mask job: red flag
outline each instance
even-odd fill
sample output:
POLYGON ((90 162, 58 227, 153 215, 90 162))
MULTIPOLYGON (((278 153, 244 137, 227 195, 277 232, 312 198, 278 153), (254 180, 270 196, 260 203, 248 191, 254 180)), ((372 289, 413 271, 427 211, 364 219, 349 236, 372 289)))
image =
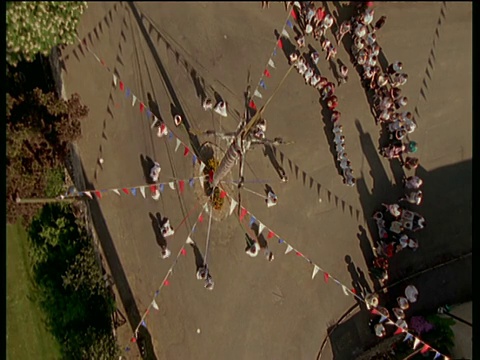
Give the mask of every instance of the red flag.
POLYGON ((268 240, 269 239, 273 238, 275 234, 274 233, 274 232, 270 230, 267 236, 268 240))
POLYGON ((164 282, 164 286, 168 286, 170 283, 168 279, 167 278, 164 282))
POLYGON ((184 156, 187 156, 189 152, 190 151, 188 147, 185 147, 184 154, 184 156))
POLYGON ((297 16, 293 8, 291 11, 291 13, 292 17, 296 20, 297 20, 297 16))
POLYGON ((201 222, 203 222, 203 216, 201 213, 199 217, 198 216, 198 221, 201 222))
POLYGON ((244 216, 245 217, 248 212, 245 208, 241 207, 241 212, 239 217, 240 221, 243 220, 244 216))
POLYGON ((223 198, 221 199, 225 198, 226 194, 226 192, 222 190, 223 191, 221 191, 219 196, 221 197, 219 198, 223 198))
POLYGON ((214 174, 213 170, 210 170, 209 173, 209 182, 212 183, 213 181, 213 174, 214 174))
POLYGON ((156 191, 156 185, 150 185, 150 189, 152 193, 152 194, 156 194, 157 189, 156 191))
POLYGON ((271 77, 270 73, 268 69, 265 69, 264 74, 266 77, 270 78, 271 77))
POLYGON ((357 294, 357 292, 355 288, 352 288, 351 291, 353 294, 357 294))
POLYGON ((403 331, 403 329, 399 327, 398 327, 396 331, 395 330, 394 335, 397 335, 402 333, 403 331))
POLYGON ((178 185, 179 183, 179 189, 181 194, 183 192, 185 183, 184 180, 179 180, 178 185))
POLYGON ((101 192, 97 190, 95 192, 96 196, 100 199, 102 198, 101 192))
POLYGON ((330 277, 328 273, 326 271, 324 274, 324 279, 325 283, 328 283, 329 277, 330 277))
POLYGON ((126 194, 128 195, 129 194, 129 190, 126 188, 122 188, 122 191, 126 194))
POLYGON ((277 46, 281 49, 283 49, 283 43, 281 39, 279 39, 277 43, 277 46))
POLYGON ((145 107, 143 103, 141 101, 139 107, 140 105, 140 112, 143 112, 145 107))
POLYGON ((250 100, 249 105, 249 107, 255 110, 257 110, 257 108, 253 100, 250 100))
POLYGON ((119 87, 122 92, 124 89, 124 85, 122 81, 119 82, 119 87))
POLYGON ((299 252, 297 250, 296 255, 299 256, 304 256, 299 252))
POLYGON ((132 343, 136 343, 137 339, 134 337, 132 337, 131 340, 132 343))
POLYGON ((425 344, 422 348, 420 352, 423 354, 423 353, 427 352, 430 348, 431 347, 427 344, 425 344))
POLYGON ((105 62, 102 58, 100 61, 100 63, 104 66, 105 66, 105 62))
POLYGON ((372 308, 371 313, 375 315, 380 315, 380 313, 374 308, 372 308))
POLYGON ((186 256, 187 252, 185 248, 182 248, 181 251, 181 255, 186 256))

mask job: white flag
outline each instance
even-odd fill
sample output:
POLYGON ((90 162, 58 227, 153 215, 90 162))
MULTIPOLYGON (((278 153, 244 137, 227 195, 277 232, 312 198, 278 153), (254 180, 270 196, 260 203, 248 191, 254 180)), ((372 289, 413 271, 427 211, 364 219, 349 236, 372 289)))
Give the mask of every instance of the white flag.
POLYGON ((435 360, 441 356, 442 355, 438 352, 437 351, 434 357, 434 360, 435 360))
POLYGON ((152 305, 154 309, 159 310, 158 304, 156 303, 155 298, 152 302, 152 305))
POLYGON ((290 39, 289 33, 285 30, 287 29, 283 29, 282 31, 282 35, 290 39))
POLYGON ((84 195, 87 195, 90 199, 94 199, 93 198, 90 192, 88 191, 83 192, 86 194, 84 195))
POLYGON ((348 296, 349 295, 348 288, 347 290, 346 286, 342 285, 342 287, 344 294, 348 296))
POLYGON ((134 106, 137 98, 136 97, 133 93, 132 95, 132 106, 134 106))
POLYGON ((415 337, 414 343, 413 345, 413 349, 415 349, 420 343, 421 342, 419 338, 415 337))
POLYGON ((259 222, 258 236, 260 236, 260 235, 264 229, 265 227, 265 225, 263 223, 259 222))
POLYGON ((288 245, 286 250, 285 253, 286 254, 287 254, 293 250, 293 248, 289 245, 288 245))
POLYGON ((231 215, 236 207, 237 205, 237 203, 232 197, 231 201, 229 215, 231 215))
POLYGON ((269 59, 268 64, 270 66, 273 68, 276 68, 274 63, 272 59, 269 59))
POLYGON ((189 244, 193 245, 194 243, 194 241, 190 238, 192 237, 188 236, 186 242, 188 244, 189 244))
POLYGON ((257 90, 254 91, 254 96, 259 97, 257 98, 262 98, 262 94, 257 90))
POLYGON ((146 187, 142 186, 140 187, 140 191, 143 197, 146 198, 145 193, 145 188, 146 187))
POLYGON ((381 323, 385 321, 386 320, 388 320, 386 319, 388 318, 383 315, 382 314, 379 322, 381 323))
POLYGON ((154 114, 153 117, 154 120, 151 126, 151 128, 155 128, 154 127, 159 120, 154 114))
POLYGON ((203 171, 206 165, 202 162, 200 164, 200 174, 203 174, 203 171))
POLYGON ((121 195, 118 189, 113 189, 112 191, 116 193, 117 195, 121 195))
POLYGON ((175 150, 176 153, 181 143, 180 139, 179 138, 175 139, 177 140, 175 150))
POLYGON ((114 73, 113 75, 113 82, 116 87, 117 85, 117 77, 114 73))
POLYGON ((169 187, 173 190, 175 190, 175 186, 173 185, 176 183, 172 182, 169 182, 169 187))
POLYGON ((314 267, 312 275, 312 280, 313 280, 315 276, 316 276, 320 269, 317 265, 314 265, 314 267))
POLYGON ((408 332, 403 341, 405 342, 406 341, 410 340, 413 336, 409 333, 408 332))

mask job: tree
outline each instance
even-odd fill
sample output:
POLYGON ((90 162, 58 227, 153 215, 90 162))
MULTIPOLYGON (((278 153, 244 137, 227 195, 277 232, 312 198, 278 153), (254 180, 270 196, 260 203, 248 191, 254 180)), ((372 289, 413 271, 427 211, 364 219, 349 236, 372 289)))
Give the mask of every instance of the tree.
POLYGON ((7 63, 16 66, 19 61, 25 60, 31 62, 39 52, 40 53, 47 56, 53 47, 60 44, 73 44, 75 40, 76 30, 80 17, 87 7, 87 2, 79 2, 75 1, 69 2, 64 1, 56 2, 45 1, 33 2, 21 1, 23 2, 7 2, 7 12, 6 16, 7 24, 7 51, 6 55, 7 63))

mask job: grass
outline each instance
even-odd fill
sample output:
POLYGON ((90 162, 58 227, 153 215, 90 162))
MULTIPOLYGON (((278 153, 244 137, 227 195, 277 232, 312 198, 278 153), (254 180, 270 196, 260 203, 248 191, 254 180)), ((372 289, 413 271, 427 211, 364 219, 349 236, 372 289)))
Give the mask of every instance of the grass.
POLYGON ((60 358, 59 347, 44 325, 42 314, 40 310, 35 303, 30 300, 32 292, 32 287, 29 275, 29 265, 27 249, 28 247, 26 230, 19 224, 7 225, 7 360, 20 359, 54 360, 60 358))

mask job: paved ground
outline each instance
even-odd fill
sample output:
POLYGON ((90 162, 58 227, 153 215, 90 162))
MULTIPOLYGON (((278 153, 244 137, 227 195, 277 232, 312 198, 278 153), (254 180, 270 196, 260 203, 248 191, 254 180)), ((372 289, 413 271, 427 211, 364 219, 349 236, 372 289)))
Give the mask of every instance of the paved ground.
MULTIPOLYGON (((170 106, 181 109, 193 129, 234 129, 238 117, 234 111, 242 112, 242 97, 249 70, 254 88, 275 45, 274 30, 280 31, 286 17, 283 4, 272 3, 269 10, 261 10, 260 3, 98 3, 91 3, 79 27, 80 37, 114 70, 127 88, 152 109, 158 103, 159 114, 184 142, 190 141, 185 131, 174 128, 170 106), (202 89, 213 99, 215 91, 229 103, 230 115, 226 120, 203 111, 199 97, 202 89)), ((333 283, 324 284, 321 276, 311 281, 311 266, 292 253, 285 255, 285 245, 274 242, 270 245, 276 256, 274 263, 244 255, 244 233, 234 216, 213 224, 210 267, 215 280, 215 290, 209 293, 195 277, 195 260, 191 250, 179 260, 169 286, 163 289, 157 300, 160 311, 153 310, 146 320, 156 359, 315 359, 329 328, 356 302, 333 283)), ((346 256, 367 275, 366 259, 371 258, 369 225, 364 221, 381 202, 394 201, 401 193, 396 183, 400 170, 377 155, 379 132, 369 111, 367 99, 343 46, 337 56, 351 69, 349 82, 337 89, 347 148, 358 182, 355 188, 343 186, 330 149, 331 139, 316 92, 293 71, 266 111, 269 137, 280 136, 295 143, 277 149, 278 161, 282 162, 291 181, 281 184, 271 162, 256 148, 248 154, 247 180, 267 179, 279 197, 278 206, 268 209, 259 197, 244 191, 243 202, 261 221, 346 285, 353 283, 346 256)), ((403 90, 409 98, 409 110, 416 109, 419 126, 413 137, 418 144, 425 184, 425 203, 419 211, 427 218, 428 228, 418 236, 422 248, 415 253, 400 254, 392 276, 397 279, 471 251, 471 5, 467 3, 451 4, 435 3, 377 3, 377 17, 385 13, 388 21, 377 36, 387 60, 403 60, 409 79, 403 90)), ((91 113, 83 125, 83 137, 78 144, 86 178, 94 189, 135 186, 146 182, 142 157, 154 158, 162 164, 161 182, 171 178, 187 179, 195 175, 190 156, 184 158, 182 149, 175 152, 175 141, 156 138, 145 115, 112 82, 112 76, 83 47, 73 46, 63 50, 67 94, 78 92, 91 113), (105 161, 101 169, 96 161, 101 156, 105 161)), ((198 203, 196 195, 187 185, 182 195, 167 188, 159 202, 147 198, 109 194, 91 203, 94 220, 119 292, 119 303, 134 328, 174 259, 162 260, 149 213, 168 216, 175 228, 198 203)), ((288 68, 284 54, 278 51, 263 98, 268 98, 288 68)), ((169 244, 174 255, 178 252, 195 220, 197 208, 169 244)), ((192 235, 202 248, 206 242, 206 221, 192 235)), ((124 326, 118 330, 125 347, 132 330, 124 326)), ((335 355, 329 343, 321 358, 350 358, 335 355)), ((333 80, 328 63, 320 61, 319 70, 333 80)), ((453 285, 462 274, 448 273, 446 281, 453 285)), ((343 16, 346 10, 328 2, 329 9, 343 16)), ((245 187, 263 193, 263 184, 251 183, 245 187)), ((471 277, 465 276, 462 289, 471 289, 471 277)), ((430 284, 431 298, 441 289, 430 284)), ((363 346, 355 343, 349 347, 350 354, 363 346)), ((471 270, 471 262, 457 271, 471 270)), ((136 357, 134 348, 124 356, 136 357)))

